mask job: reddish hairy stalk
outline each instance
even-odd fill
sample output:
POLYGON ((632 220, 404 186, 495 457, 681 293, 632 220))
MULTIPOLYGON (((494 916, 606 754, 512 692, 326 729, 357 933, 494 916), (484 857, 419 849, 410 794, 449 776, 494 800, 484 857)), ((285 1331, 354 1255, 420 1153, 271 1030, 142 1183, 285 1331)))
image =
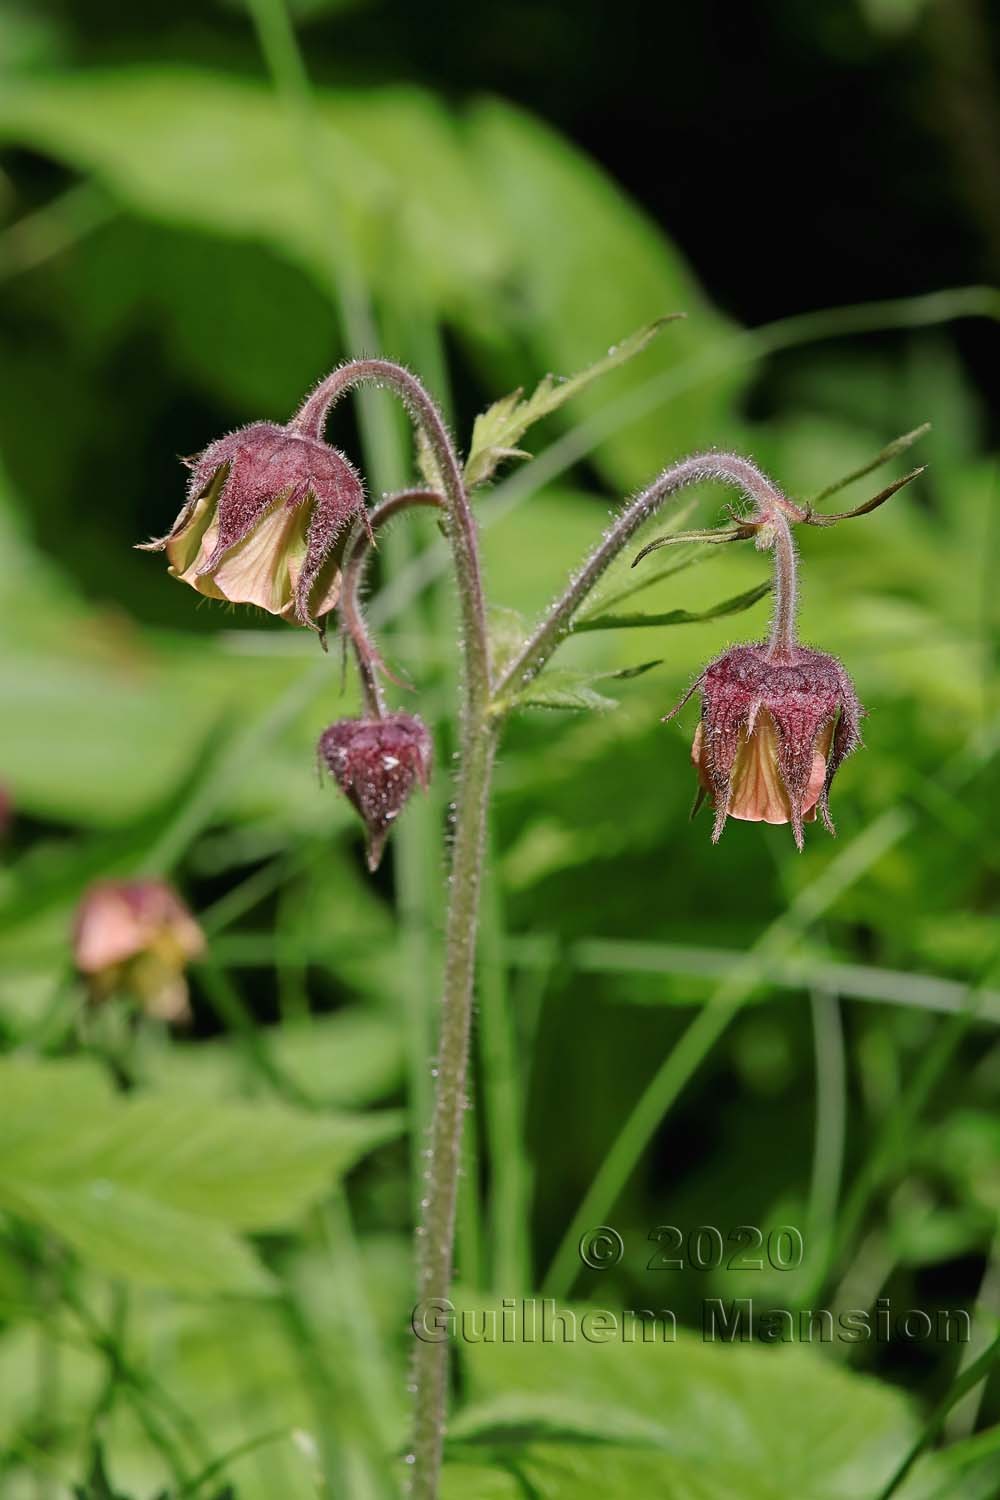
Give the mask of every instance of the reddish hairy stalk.
MULTIPOLYGON (((478 917, 487 806, 495 748, 495 729, 490 717, 491 671, 476 527, 460 463, 440 411, 420 381, 401 365, 375 358, 354 360, 330 374, 309 396, 290 425, 305 436, 320 434, 333 403, 359 383, 387 386, 401 399, 426 441, 440 481, 461 609, 463 669, 460 776, 455 805, 439 1044, 422 1221, 418 1233, 418 1295, 421 1301, 446 1298, 451 1286, 455 1221, 466 1096, 478 917)), ((438 1492, 446 1413, 449 1358, 447 1344, 414 1341, 414 1425, 410 1454, 410 1491, 415 1500, 434 1500, 438 1492)))
POLYGON ((390 519, 411 507, 427 507, 443 509, 445 502, 438 492, 426 489, 408 489, 385 497, 368 515, 369 530, 356 538, 344 562, 340 613, 342 626, 353 648, 357 663, 366 715, 375 718, 385 717, 386 706, 379 676, 380 672, 396 681, 385 665, 367 627, 360 602, 360 592, 366 566, 370 558, 375 532, 390 519))
POLYGON ((331 372, 311 393, 289 425, 291 429, 309 437, 321 435, 331 408, 347 391, 361 384, 376 384, 390 389, 399 397, 428 442, 441 479, 462 612, 465 668, 465 715, 473 708, 484 709, 489 699, 489 655, 476 527, 457 454, 436 404, 418 378, 402 366, 379 357, 354 360, 331 372))
POLYGON ((603 539, 549 610, 496 687, 497 697, 531 681, 542 670, 561 641, 571 630, 574 615, 613 561, 663 503, 694 482, 717 479, 738 488, 755 507, 750 522, 756 530, 771 526, 770 545, 776 545, 776 593, 775 634, 779 649, 793 637, 796 593, 795 558, 788 521, 804 520, 807 514, 780 492, 751 461, 731 453, 710 452, 698 454, 672 465, 623 509, 603 539))

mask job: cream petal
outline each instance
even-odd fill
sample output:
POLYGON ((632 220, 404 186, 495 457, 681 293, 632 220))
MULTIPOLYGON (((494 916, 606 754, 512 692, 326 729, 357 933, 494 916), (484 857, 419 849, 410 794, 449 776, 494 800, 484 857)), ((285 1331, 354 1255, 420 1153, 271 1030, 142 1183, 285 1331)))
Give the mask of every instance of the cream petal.
MULTIPOLYGON (((739 747, 732 774, 729 816, 744 821, 761 821, 771 824, 783 824, 791 822, 791 806, 778 766, 778 738, 773 719, 766 709, 760 708, 752 732, 741 731, 739 747)), ((828 729, 820 738, 814 750, 809 780, 803 800, 803 818, 807 821, 815 820, 816 806, 824 785, 830 734, 828 729)))
MULTIPOLYGON (((305 556, 307 508, 304 504, 290 507, 281 498, 244 540, 228 551, 209 575, 185 578, 204 594, 225 599, 232 603, 254 604, 273 614, 282 614, 294 600, 294 580, 305 556)), ((203 548, 206 557, 210 555, 209 547, 214 544, 210 529, 205 536, 203 548)))

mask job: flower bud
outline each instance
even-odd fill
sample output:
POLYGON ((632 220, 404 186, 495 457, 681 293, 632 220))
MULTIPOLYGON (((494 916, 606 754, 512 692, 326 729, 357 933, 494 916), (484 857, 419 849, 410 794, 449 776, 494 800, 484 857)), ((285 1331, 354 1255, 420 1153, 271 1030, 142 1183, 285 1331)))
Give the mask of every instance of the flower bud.
POLYGON ((84 895, 77 912, 73 941, 75 966, 89 981, 92 997, 99 1001, 121 990, 131 993, 150 1016, 169 1021, 186 1021, 191 1017, 184 971, 188 963, 205 951, 205 939, 199 926, 174 890, 159 879, 95 883, 84 895))
POLYGON ((265 421, 238 430, 211 444, 192 464, 186 503, 172 530, 164 537, 144 545, 143 550, 166 550, 170 573, 209 597, 250 604, 323 633, 322 620, 339 598, 341 554, 353 519, 366 516, 362 483, 347 458, 321 440, 265 421))
POLYGON ((831 780, 845 757, 861 744, 859 722, 864 712, 842 665, 830 655, 800 646, 774 654, 766 645, 747 644, 731 648, 706 668, 673 713, 698 689, 702 696, 702 716, 691 751, 701 787, 698 802, 707 793, 715 809, 713 842, 720 838, 726 818, 791 824, 797 846, 803 848, 803 822, 815 820, 818 809, 830 834, 835 832, 827 807, 831 780))
POLYGON ((427 790, 432 758, 432 743, 426 726, 416 716, 397 712, 380 719, 342 719, 326 729, 319 740, 320 757, 365 824, 368 866, 373 873, 378 867, 391 826, 407 802, 415 782, 427 790))

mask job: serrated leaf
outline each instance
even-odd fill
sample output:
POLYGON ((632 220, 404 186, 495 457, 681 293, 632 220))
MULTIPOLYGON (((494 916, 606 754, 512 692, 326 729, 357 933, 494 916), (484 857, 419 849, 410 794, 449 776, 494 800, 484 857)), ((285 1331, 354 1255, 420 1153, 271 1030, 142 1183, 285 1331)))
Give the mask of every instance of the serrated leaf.
POLYGON ((198 1098, 180 1091, 123 1096, 101 1089, 93 1074, 57 1063, 25 1063, 0 1061, 0 1205, 36 1221, 68 1241, 82 1256, 114 1274, 188 1291, 224 1290, 248 1292, 266 1290, 270 1282, 235 1230, 271 1229, 289 1223, 365 1151, 399 1133, 402 1121, 394 1114, 319 1116, 276 1105, 238 1104, 198 1098))
POLYGON ((592 684, 605 681, 630 679, 641 675, 659 665, 661 661, 655 660, 612 672, 592 673, 569 668, 547 669, 506 700, 506 707, 536 707, 567 710, 595 710, 604 711, 618 706, 617 701, 597 691, 592 684))
POLYGON ((749 590, 721 602, 704 611, 691 611, 680 608, 656 614, 650 613, 608 614, 578 621, 573 628, 575 632, 665 626, 702 622, 739 613, 751 607, 771 592, 771 582, 767 581, 749 590))
MULTIPOLYGON (((649 1338, 620 1313, 560 1305, 552 1309, 567 1332, 547 1339, 542 1331, 545 1308, 525 1306, 523 1328, 536 1331, 509 1338, 489 1335, 488 1305, 463 1298, 458 1305, 475 1311, 477 1329, 488 1333, 457 1342, 471 1405, 456 1414, 448 1428, 454 1456, 488 1452, 523 1475, 526 1492, 546 1500, 595 1500, 606 1494, 697 1496, 699 1500, 785 1500, 792 1495, 838 1500, 877 1493, 911 1445, 918 1428, 905 1398, 868 1377, 847 1371, 811 1348, 720 1341, 672 1328, 670 1313, 660 1313, 657 1336, 649 1338), (583 1331, 586 1316, 601 1320, 601 1338, 593 1340, 583 1331)), ((924 1496, 935 1466, 930 1462, 900 1489, 900 1497, 924 1496)))
POLYGON ((682 315, 675 314, 663 317, 634 333, 613 348, 603 357, 573 376, 560 381, 551 374, 545 376, 527 399, 521 399, 521 389, 506 395, 476 417, 465 472, 466 480, 470 488, 487 482, 504 459, 531 457, 516 445, 530 427, 552 413, 608 371, 620 367, 645 349, 665 325, 682 315))
POLYGON ((561 669, 541 674, 515 701, 519 707, 535 707, 576 711, 585 710, 605 711, 617 707, 617 701, 594 690, 590 684, 593 679, 584 674, 561 669))
POLYGON ((0 1204, 20 1217, 31 1220, 71 1246, 88 1263, 110 1275, 190 1294, 226 1293, 259 1295, 273 1290, 273 1281, 246 1244, 233 1232, 223 1226, 173 1209, 106 1179, 96 1178, 51 1187, 19 1179, 0 1179, 0 1204))
MULTIPOLYGON (((354 1008, 301 1023, 288 1023, 270 1030, 269 1051, 274 1064, 306 1095, 332 1109, 355 1109, 384 1098, 398 1088, 402 1072, 402 1043, 398 1025, 382 1013, 354 1008)), ((175 1089, 210 1099, 254 1096, 268 1089, 247 1061, 246 1052, 228 1035, 192 1046, 181 1044, 151 1055, 143 1076, 159 1092, 175 1089)), ((228 940, 240 961, 245 951, 238 940, 222 938, 215 941, 223 953, 228 940)), ((274 962, 275 940, 270 934, 264 941, 267 961, 274 962)))

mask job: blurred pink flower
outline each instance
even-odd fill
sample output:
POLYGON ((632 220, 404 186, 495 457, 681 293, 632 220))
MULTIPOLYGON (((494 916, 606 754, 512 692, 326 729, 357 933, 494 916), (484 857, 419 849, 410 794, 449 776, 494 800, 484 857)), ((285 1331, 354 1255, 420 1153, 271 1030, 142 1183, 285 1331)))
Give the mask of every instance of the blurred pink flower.
POLYGON ((78 907, 73 937, 75 967, 88 979, 93 997, 98 1001, 118 991, 130 992, 149 1015, 168 1021, 183 1021, 191 1018, 185 972, 186 965, 205 951, 204 933, 171 886, 160 880, 100 881, 86 891, 78 907))

